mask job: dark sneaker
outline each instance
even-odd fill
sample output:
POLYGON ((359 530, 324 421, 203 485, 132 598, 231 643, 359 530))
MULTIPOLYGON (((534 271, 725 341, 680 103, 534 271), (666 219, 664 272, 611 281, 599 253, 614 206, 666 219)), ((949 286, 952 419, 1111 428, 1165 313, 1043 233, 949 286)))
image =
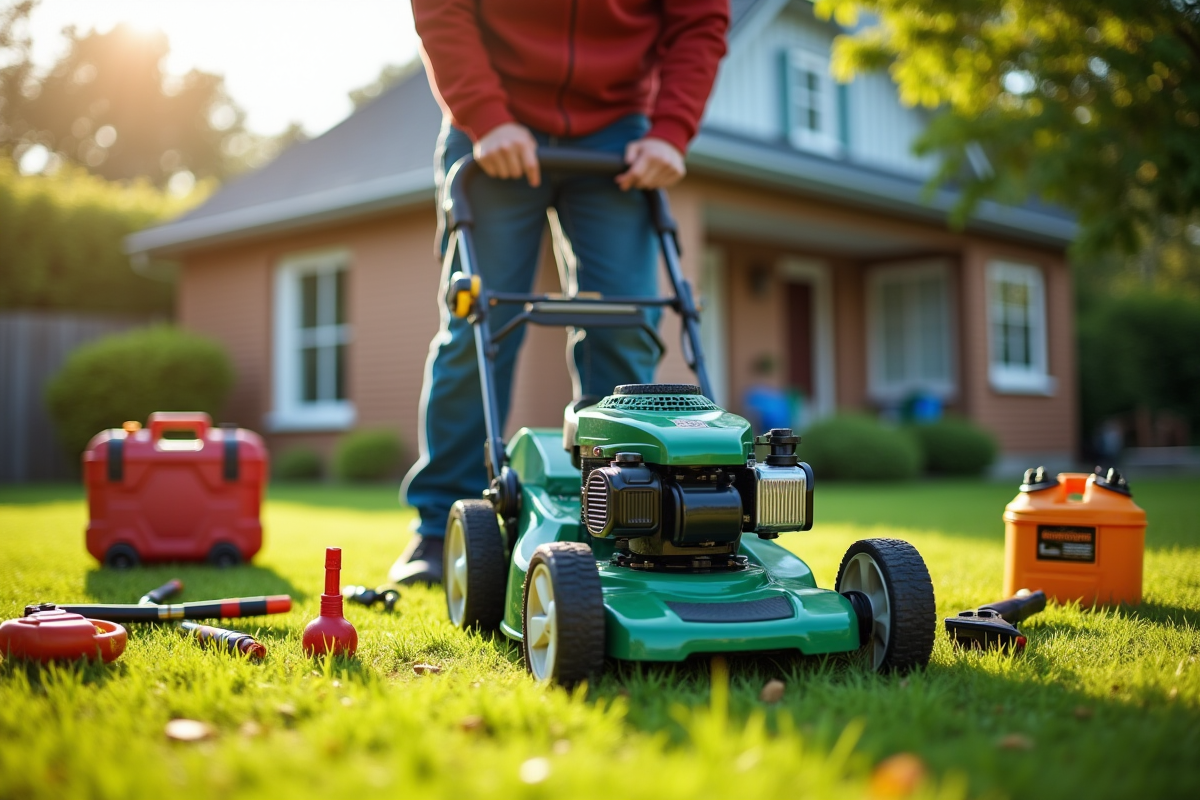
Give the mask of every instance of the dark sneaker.
POLYGON ((388 576, 390 582, 402 585, 410 585, 416 583, 441 584, 443 572, 443 539, 415 534, 405 550, 392 566, 388 576))

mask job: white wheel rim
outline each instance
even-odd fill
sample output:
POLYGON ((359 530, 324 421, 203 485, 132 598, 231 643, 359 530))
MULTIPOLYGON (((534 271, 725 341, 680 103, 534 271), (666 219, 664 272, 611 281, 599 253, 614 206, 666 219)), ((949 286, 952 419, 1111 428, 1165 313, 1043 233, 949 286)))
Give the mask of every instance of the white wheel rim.
POLYGON ((524 631, 530 671, 538 681, 549 681, 553 676, 557 652, 557 621, 552 579, 548 567, 543 563, 538 563, 534 569, 529 582, 524 625, 524 631))
POLYGON ((445 583, 448 609, 451 621, 456 626, 462 626, 464 620, 468 593, 467 560, 464 529, 461 518, 454 518, 447 534, 445 545, 445 563, 448 568, 444 577, 445 583))
POLYGON ((857 553, 846 566, 839 591, 844 593, 851 590, 860 592, 868 598, 871 605, 873 624, 867 644, 871 657, 873 670, 878 671, 884 659, 890 639, 891 619, 890 600, 881 570, 875 560, 865 553, 857 553))

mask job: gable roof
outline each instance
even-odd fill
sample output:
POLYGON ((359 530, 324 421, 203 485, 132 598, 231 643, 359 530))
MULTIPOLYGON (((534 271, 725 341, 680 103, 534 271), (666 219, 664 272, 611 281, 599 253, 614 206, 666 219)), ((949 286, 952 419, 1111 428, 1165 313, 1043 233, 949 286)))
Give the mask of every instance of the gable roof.
MULTIPOLYGON (((199 247, 411 207, 432 201, 434 190, 433 152, 442 118, 423 70, 416 71, 316 139, 295 144, 266 166, 229 182, 198 207, 164 224, 126 237, 125 251, 137 259, 174 256, 199 247)), ((854 205, 925 219, 944 219, 956 196, 943 188, 929 197, 922 181, 850 162, 805 153, 783 145, 719 131, 705 125, 691 146, 688 161, 690 171, 783 190, 825 197, 854 205)), ((1063 246, 1073 240, 1077 228, 1072 218, 1058 210, 1035 205, 1012 207, 986 202, 979 204, 968 227, 1026 241, 1063 246)), ((738 46, 739 33, 770 22, 789 0, 731 0, 731 48, 738 46)))

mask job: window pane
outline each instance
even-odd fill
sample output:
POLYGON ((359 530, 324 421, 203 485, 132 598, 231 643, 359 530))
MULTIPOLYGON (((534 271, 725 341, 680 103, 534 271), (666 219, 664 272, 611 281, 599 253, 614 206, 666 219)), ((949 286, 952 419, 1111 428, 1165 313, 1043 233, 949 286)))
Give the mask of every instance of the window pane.
POLYGON ((902 381, 906 378, 905 359, 905 323, 903 286, 898 283, 887 283, 882 288, 882 321, 883 339, 882 343, 884 378, 889 383, 902 381))
POLYGON ((303 347, 301 351, 301 401, 307 403, 316 402, 318 398, 318 347, 303 347))
POLYGON ((346 270, 338 270, 334 275, 334 323, 339 325, 345 323, 346 319, 345 314, 345 282, 346 270))
POLYGON ((804 72, 806 87, 811 94, 809 99, 811 101, 815 98, 811 97, 819 91, 819 77, 814 71, 808 71, 804 72))
POLYGON ((916 325, 918 332, 917 349, 919 361, 918 378, 939 381, 948 378, 948 362, 946 340, 946 303, 944 281, 937 277, 921 279, 916 285, 918 318, 916 325))
POLYGON ((318 276, 313 274, 301 276, 300 283, 301 307, 300 324, 302 328, 312 328, 318 324, 318 276))
POLYGON ((333 348, 334 354, 334 371, 335 375, 334 400, 344 400, 347 398, 346 387, 346 345, 339 344, 333 348))
POLYGON ((820 132, 820 123, 818 111, 814 108, 810 108, 807 113, 807 126, 809 130, 816 132, 820 132))

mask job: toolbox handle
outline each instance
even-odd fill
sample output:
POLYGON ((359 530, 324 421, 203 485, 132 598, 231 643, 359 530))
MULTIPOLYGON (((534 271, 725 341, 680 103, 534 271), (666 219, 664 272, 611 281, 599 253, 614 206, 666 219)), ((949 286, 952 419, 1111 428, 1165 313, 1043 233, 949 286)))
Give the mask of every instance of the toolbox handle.
POLYGON ((148 422, 152 441, 156 442, 162 438, 164 433, 170 431, 193 431, 196 439, 204 441, 212 424, 211 417, 205 412, 155 412, 150 415, 148 422))

